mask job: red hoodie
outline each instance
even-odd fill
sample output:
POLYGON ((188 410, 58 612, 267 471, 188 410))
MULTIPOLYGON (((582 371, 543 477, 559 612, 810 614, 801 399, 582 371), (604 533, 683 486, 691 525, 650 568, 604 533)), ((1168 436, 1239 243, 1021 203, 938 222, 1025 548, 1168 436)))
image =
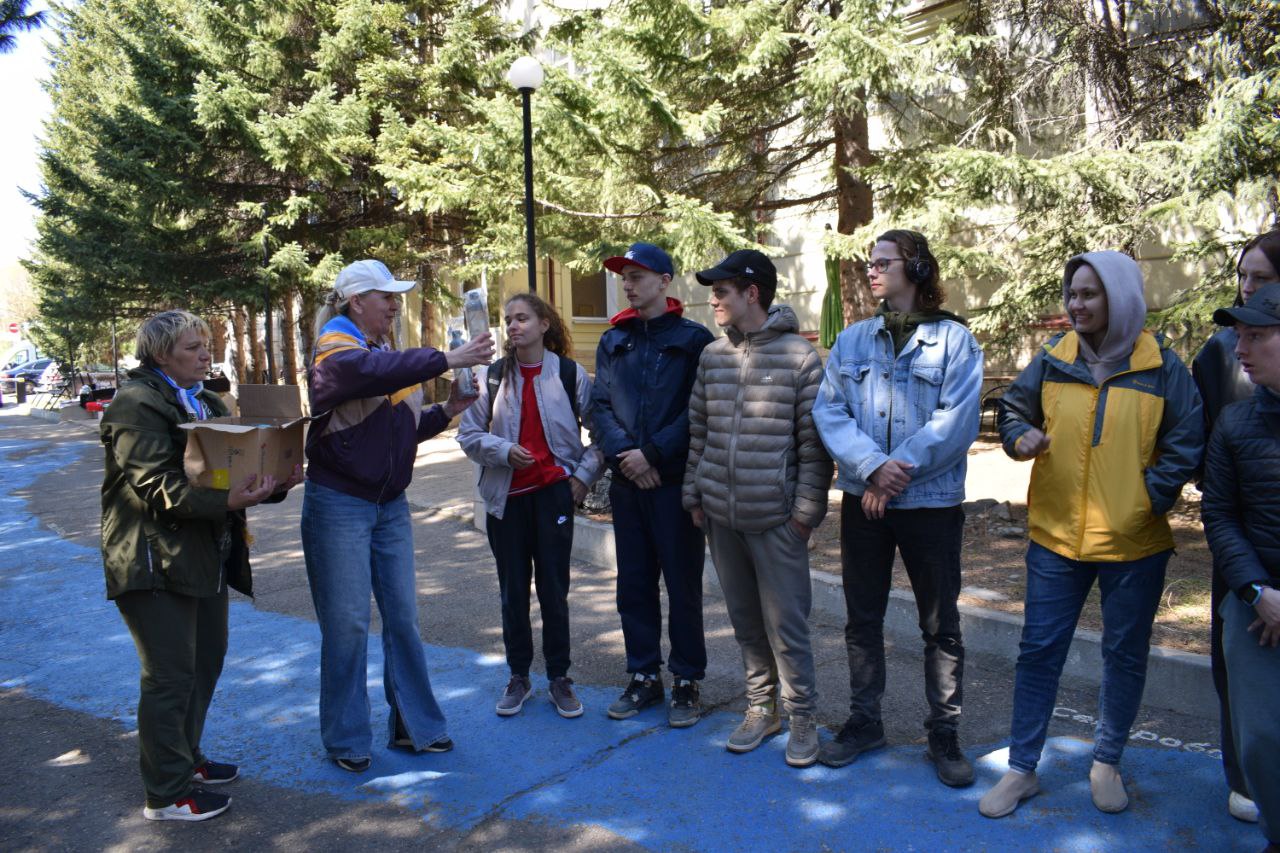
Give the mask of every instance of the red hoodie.
MULTIPOLYGON (((629 307, 611 317, 609 321, 611 325, 618 326, 633 319, 639 319, 640 315, 637 309, 629 307)), ((666 297, 666 309, 663 314, 675 314, 680 317, 683 312, 683 305, 679 300, 672 297, 666 297)))

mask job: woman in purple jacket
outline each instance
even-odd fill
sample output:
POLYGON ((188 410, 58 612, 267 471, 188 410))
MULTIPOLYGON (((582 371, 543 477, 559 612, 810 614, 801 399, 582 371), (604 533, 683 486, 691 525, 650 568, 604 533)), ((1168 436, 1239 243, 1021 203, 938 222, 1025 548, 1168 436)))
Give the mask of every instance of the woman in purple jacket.
POLYGON ((418 443, 437 434, 476 398, 461 398, 455 383, 447 402, 425 408, 421 384, 451 369, 488 363, 495 349, 488 333, 448 353, 425 347, 394 351, 390 334, 400 306, 400 294, 414 287, 415 281, 397 281, 382 262, 362 259, 342 269, 317 318, 317 343, 307 377, 313 418, 305 445, 308 464, 301 527, 308 579, 322 635, 320 717, 322 739, 329 755, 342 769, 364 773, 371 765, 372 734, 366 676, 370 593, 375 595, 382 623, 385 695, 389 706, 388 745, 422 752, 444 752, 452 748, 443 714, 433 695, 418 629, 413 541, 405 489, 410 482, 418 443))

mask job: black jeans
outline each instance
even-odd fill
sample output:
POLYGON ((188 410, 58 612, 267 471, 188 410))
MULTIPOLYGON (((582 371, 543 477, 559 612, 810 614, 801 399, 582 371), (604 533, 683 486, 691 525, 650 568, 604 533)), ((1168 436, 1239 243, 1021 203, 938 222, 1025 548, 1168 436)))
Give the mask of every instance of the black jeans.
POLYGON ((570 634, 567 598, 570 582, 569 568, 574 528, 574 505, 568 480, 563 480, 537 491, 508 498, 502 520, 489 513, 486 524, 488 539, 496 562, 500 587, 503 636, 508 665, 512 674, 527 676, 533 659, 533 646, 530 616, 530 582, 534 581, 543 624, 543 653, 549 679, 565 676, 570 668, 570 634))
POLYGON ((199 747, 205 720, 226 653, 228 633, 228 597, 225 587, 219 595, 202 599, 158 590, 127 592, 114 600, 135 642, 141 667, 140 696, 137 713, 141 771, 148 806, 157 808, 173 804, 191 789, 193 770, 206 760, 199 747))
POLYGON ((661 652, 662 621, 659 578, 665 581, 668 599, 669 669, 674 675, 693 680, 704 679, 707 660, 703 626, 702 581, 705 553, 705 536, 681 505, 681 485, 664 485, 647 491, 615 482, 610 490, 617 561, 616 601, 624 636, 628 673, 658 674, 663 662, 661 652))
POLYGON ((861 509, 861 497, 845 493, 842 506, 841 529, 842 575, 848 618, 845 634, 850 669, 851 715, 869 721, 880 721, 886 673, 883 628, 890 590, 895 548, 900 551, 917 601, 919 624, 925 645, 924 664, 926 695, 931 710, 925 725, 928 729, 956 728, 961 711, 964 653, 957 602, 961 584, 960 556, 965 515, 961 507, 906 509, 887 509, 884 519, 869 520, 861 509))

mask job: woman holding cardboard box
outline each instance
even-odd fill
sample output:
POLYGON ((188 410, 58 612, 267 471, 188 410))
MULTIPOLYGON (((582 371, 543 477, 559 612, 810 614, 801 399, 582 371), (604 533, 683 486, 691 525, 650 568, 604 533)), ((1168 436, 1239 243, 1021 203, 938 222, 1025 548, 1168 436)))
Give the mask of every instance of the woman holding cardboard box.
POLYGON ((371 593, 375 594, 382 622, 385 696, 389 706, 388 745, 423 752, 443 752, 452 748, 443 714, 433 694, 418 629, 413 540, 405 489, 411 480, 418 443, 438 433, 476 398, 461 398, 456 383, 447 402, 424 408, 421 384, 449 370, 487 363, 495 350, 488 332, 447 353, 426 347, 396 351, 389 340, 403 293, 416 283, 396 280, 382 262, 363 259, 342 269, 317 318, 317 344, 308 375, 313 418, 307 438, 307 481, 302 514, 302 536, 308 577, 322 637, 320 715, 321 734, 327 752, 340 768, 364 773, 372 763, 372 734, 366 672, 371 593))
POLYGON ((228 414, 219 396, 201 387, 210 363, 207 323, 185 311, 165 311, 146 320, 139 329, 136 352, 142 366, 131 371, 102 419, 101 438, 105 448, 105 475, 102 490, 102 548, 108 598, 114 600, 135 642, 141 665, 138 731, 147 820, 202 821, 226 811, 231 798, 199 786, 233 781, 239 773, 235 766, 207 760, 200 748, 201 732, 227 647, 228 585, 248 595, 251 591, 244 509, 262 502, 283 500, 286 491, 301 480, 301 469, 279 486, 272 476, 250 477, 228 489, 202 488, 190 482, 182 464, 188 435, 182 424, 228 414))

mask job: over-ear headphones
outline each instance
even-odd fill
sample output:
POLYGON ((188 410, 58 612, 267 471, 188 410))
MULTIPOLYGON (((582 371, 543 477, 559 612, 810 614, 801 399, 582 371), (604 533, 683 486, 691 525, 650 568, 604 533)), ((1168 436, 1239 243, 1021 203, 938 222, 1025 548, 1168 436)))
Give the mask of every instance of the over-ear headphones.
POLYGON ((918 286, 926 284, 934 273, 934 264, 923 255, 927 250, 927 242, 923 236, 913 231, 903 229, 901 233, 908 235, 913 244, 915 257, 904 262, 904 271, 908 281, 918 286))

